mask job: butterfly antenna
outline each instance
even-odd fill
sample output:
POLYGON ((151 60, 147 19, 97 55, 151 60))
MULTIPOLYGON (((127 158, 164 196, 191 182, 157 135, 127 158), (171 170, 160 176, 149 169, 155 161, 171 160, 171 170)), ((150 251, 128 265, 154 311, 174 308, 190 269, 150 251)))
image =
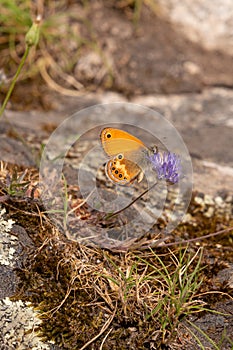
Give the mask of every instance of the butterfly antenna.
POLYGON ((156 181, 152 186, 148 188, 132 201, 126 206, 115 212, 107 215, 104 217, 108 219, 117 215, 127 209, 131 206, 138 200, 141 198, 152 189, 156 186, 158 182, 156 181))

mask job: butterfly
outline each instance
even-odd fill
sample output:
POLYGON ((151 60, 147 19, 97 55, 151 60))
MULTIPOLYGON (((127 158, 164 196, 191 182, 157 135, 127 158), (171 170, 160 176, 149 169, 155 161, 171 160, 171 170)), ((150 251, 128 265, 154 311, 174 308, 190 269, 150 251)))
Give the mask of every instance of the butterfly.
POLYGON ((102 130, 100 136, 102 146, 105 152, 110 158, 107 162, 105 167, 105 171, 107 176, 113 183, 123 185, 129 185, 136 180, 139 182, 142 181, 144 175, 143 171, 141 167, 145 161, 149 150, 143 142, 134 136, 125 131, 118 129, 107 127, 102 130))

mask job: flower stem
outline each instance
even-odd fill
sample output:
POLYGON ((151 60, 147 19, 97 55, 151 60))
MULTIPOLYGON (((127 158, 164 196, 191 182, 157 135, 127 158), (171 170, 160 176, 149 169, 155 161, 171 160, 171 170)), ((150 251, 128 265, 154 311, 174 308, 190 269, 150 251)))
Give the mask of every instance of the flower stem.
POLYGON ((26 49, 20 63, 13 79, 4 101, 1 107, 0 112, 0 119, 1 117, 2 116, 7 104, 12 93, 14 88, 17 81, 17 79, 21 71, 28 56, 30 49, 30 48, 27 44, 26 49))
POLYGON ((126 206, 123 208, 113 213, 111 213, 105 216, 105 219, 108 219, 112 217, 117 215, 128 208, 132 205, 138 200, 141 198, 147 193, 154 187, 157 185, 157 180, 152 186, 148 188, 132 201, 126 206))
POLYGON ((29 29, 27 33, 26 32, 25 40, 26 48, 23 56, 15 74, 12 81, 9 89, 0 110, 0 118, 2 116, 10 97, 12 93, 16 83, 19 75, 22 69, 29 54, 30 50, 31 47, 37 45, 39 41, 40 30, 41 16, 42 15, 38 15, 35 21, 29 29))

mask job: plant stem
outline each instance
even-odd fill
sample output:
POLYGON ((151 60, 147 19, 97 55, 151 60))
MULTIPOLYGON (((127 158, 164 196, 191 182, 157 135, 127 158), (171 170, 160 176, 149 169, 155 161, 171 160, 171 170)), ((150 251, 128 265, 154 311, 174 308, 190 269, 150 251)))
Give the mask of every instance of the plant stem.
POLYGON ((148 188, 142 193, 132 201, 126 206, 123 208, 113 213, 107 214, 105 217, 105 219, 108 219, 116 215, 117 215, 131 206, 138 200, 141 198, 154 187, 156 186, 158 182, 156 181, 152 186, 148 188))
POLYGON ((17 79, 21 71, 28 56, 30 49, 31 48, 27 45, 23 56, 16 72, 14 77, 12 81, 9 89, 0 110, 0 119, 1 117, 2 116, 7 104, 12 93, 14 88, 17 81, 17 79))

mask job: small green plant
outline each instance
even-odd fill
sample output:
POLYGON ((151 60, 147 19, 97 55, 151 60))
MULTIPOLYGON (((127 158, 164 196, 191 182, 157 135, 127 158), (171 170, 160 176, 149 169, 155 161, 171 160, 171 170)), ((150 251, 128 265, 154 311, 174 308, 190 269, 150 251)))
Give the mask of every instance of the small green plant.
MULTIPOLYGON (((202 266, 201 266, 203 250, 200 247, 194 255, 188 254, 188 247, 184 250, 180 250, 178 255, 170 251, 170 260, 169 265, 151 249, 152 257, 146 260, 138 256, 136 261, 130 265, 124 270, 108 257, 107 258, 116 273, 102 275, 109 281, 112 291, 117 292, 119 300, 118 308, 122 305, 123 313, 127 319, 136 305, 144 305, 144 313, 141 314, 145 322, 155 323, 159 329, 160 337, 160 344, 169 344, 175 339, 179 331, 179 327, 184 319, 191 327, 191 322, 188 320, 189 316, 198 313, 209 310, 205 307, 206 303, 201 299, 198 293, 203 280, 201 276, 202 266)), ((212 339, 200 329, 195 326, 201 335, 205 337, 207 341, 213 345, 215 349, 219 349, 212 339)), ((191 329, 187 328, 188 331, 202 348, 201 340, 194 334, 191 329)))
POLYGON ((63 174, 62 179, 63 177, 64 189, 63 206, 64 211, 63 224, 64 230, 67 231, 67 222, 68 216, 69 200, 68 189, 68 185, 65 177, 63 174))
POLYGON ((12 173, 12 175, 9 175, 9 173, 6 177, 6 183, 4 187, 3 187, 5 191, 9 197, 20 197, 25 196, 31 182, 29 181, 24 181, 24 179, 27 173, 27 171, 23 172, 20 176, 18 173, 16 168, 15 168, 12 173))
POLYGON ((123 313, 127 319, 136 305, 143 305, 144 311, 140 313, 144 319, 144 322, 157 323, 160 330, 161 338, 161 344, 167 344, 175 338, 177 334, 179 325, 182 320, 193 314, 206 310, 205 303, 198 296, 198 292, 203 281, 201 274, 202 249, 201 248, 192 256, 188 251, 188 249, 180 250, 178 256, 171 252, 168 265, 151 249, 152 256, 148 259, 143 259, 139 256, 124 270, 111 259, 107 255, 106 257, 113 269, 112 273, 105 274, 102 276, 108 280, 112 291, 117 292, 118 296, 118 308, 122 305, 123 313))
POLYGON ((173 338, 181 319, 186 317, 191 314, 199 312, 204 310, 204 303, 198 299, 197 294, 198 291, 202 282, 202 278, 200 277, 202 254, 202 249, 198 250, 192 258, 190 254, 187 254, 187 249, 183 251, 181 249, 178 257, 173 253, 171 251, 171 257, 172 263, 168 266, 166 266, 162 259, 152 251, 155 260, 159 263, 160 267, 156 264, 144 261, 144 262, 148 264, 152 270, 157 275, 158 285, 154 292, 155 296, 157 296, 157 302, 155 307, 150 310, 151 307, 147 306, 148 312, 146 316, 148 320, 155 317, 158 319, 161 325, 162 339, 162 343, 166 343, 167 339, 173 338), (198 256, 198 260, 195 264, 195 260, 198 256))
POLYGON ((117 266, 113 260, 106 256, 110 263, 118 273, 117 276, 103 275, 109 282, 110 286, 113 291, 117 291, 125 314, 127 317, 127 309, 129 312, 130 302, 134 299, 136 290, 138 290, 139 285, 141 285, 146 278, 144 272, 140 277, 138 271, 138 265, 136 261, 124 271, 118 266, 117 266))
POLYGON ((16 72, 13 78, 9 88, 6 96, 0 110, 0 118, 1 118, 12 93, 19 76, 29 54, 30 50, 32 47, 37 45, 39 40, 39 33, 40 17, 38 17, 36 21, 32 25, 25 37, 25 50, 16 72))
MULTIPOLYGON (((44 193, 50 193, 50 202, 49 206, 50 208, 49 210, 45 210, 44 213, 48 215, 52 215, 57 224, 62 232, 66 232, 66 235, 69 236, 68 223, 68 219, 69 215, 72 210, 69 211, 70 204, 70 200, 68 190, 68 185, 65 177, 63 173, 59 181, 58 181, 60 186, 56 187, 49 187, 44 188, 44 193), (57 194, 53 197, 51 192, 50 191, 57 194)), ((45 197, 44 200, 46 201, 45 197)))

